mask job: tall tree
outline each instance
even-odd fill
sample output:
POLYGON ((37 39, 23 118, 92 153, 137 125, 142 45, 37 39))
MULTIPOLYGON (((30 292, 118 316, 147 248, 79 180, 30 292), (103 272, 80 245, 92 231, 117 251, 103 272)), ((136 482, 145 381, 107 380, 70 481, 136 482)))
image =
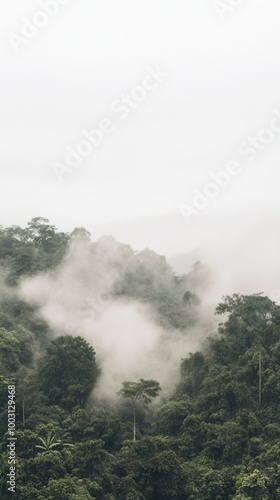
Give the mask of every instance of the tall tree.
POLYGON ((122 387, 118 393, 118 395, 131 400, 133 407, 133 440, 136 441, 136 406, 138 401, 143 401, 144 405, 148 405, 152 400, 153 398, 157 397, 161 389, 160 385, 157 381, 140 379, 140 382, 136 382, 126 381, 122 383, 122 387))
POLYGON ((94 386, 99 372, 96 362, 94 349, 83 338, 66 335, 53 340, 41 362, 41 367, 39 373, 42 389, 48 397, 51 404, 62 406, 67 409, 71 409, 75 406, 84 406, 86 400, 94 386))

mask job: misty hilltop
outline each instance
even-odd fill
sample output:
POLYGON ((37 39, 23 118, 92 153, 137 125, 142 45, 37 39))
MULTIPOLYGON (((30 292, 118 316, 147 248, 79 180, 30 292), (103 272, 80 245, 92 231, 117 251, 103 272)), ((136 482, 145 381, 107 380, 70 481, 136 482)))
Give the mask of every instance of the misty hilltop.
POLYGON ((145 376, 158 378, 163 385, 163 394, 170 392, 179 376, 179 363, 184 351, 194 351, 216 322, 210 316, 209 307, 202 304, 204 294, 210 286, 211 271, 197 261, 188 274, 176 275, 164 257, 147 248, 137 252, 128 245, 118 242, 111 236, 105 236, 93 242, 86 228, 75 228, 70 234, 60 232, 46 219, 38 217, 31 220, 26 228, 14 227, 2 229, 0 235, 0 264, 2 271, 2 297, 13 295, 15 303, 19 301, 33 308, 41 320, 45 321, 54 337, 65 333, 82 337, 98 350, 101 375, 94 393, 95 398, 115 399, 117 388, 123 379, 145 376), (165 370, 168 362, 169 370, 165 370))
POLYGON ((210 270, 197 261, 188 274, 176 275, 164 257, 147 248, 136 252, 129 245, 118 242, 111 236, 106 236, 92 242, 89 233, 85 228, 75 228, 70 234, 60 232, 46 219, 38 217, 31 220, 25 229, 15 226, 0 230, 0 265, 5 277, 6 284, 15 287, 21 285, 28 299, 40 302, 41 293, 40 280, 45 279, 45 284, 63 286, 82 297, 79 301, 84 309, 97 307, 100 301, 134 300, 152 306, 153 314, 160 325, 166 328, 177 328, 182 330, 194 322, 193 308, 199 304, 199 296, 209 287, 210 270), (32 279, 29 285, 27 278, 41 276, 36 280, 32 279))

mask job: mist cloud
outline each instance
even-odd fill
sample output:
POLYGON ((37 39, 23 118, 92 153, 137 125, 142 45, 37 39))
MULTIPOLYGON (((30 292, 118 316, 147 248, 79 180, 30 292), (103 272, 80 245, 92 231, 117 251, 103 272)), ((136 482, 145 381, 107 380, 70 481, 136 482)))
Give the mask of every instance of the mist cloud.
POLYGON ((105 238, 102 244, 97 245, 93 251, 92 246, 80 241, 73 242, 60 266, 51 272, 41 274, 31 278, 25 278, 20 285, 20 296, 29 303, 37 305, 42 316, 57 335, 69 334, 81 336, 94 347, 102 371, 93 396, 100 400, 114 400, 122 382, 126 380, 137 380, 141 378, 152 378, 158 380, 162 386, 164 396, 173 389, 179 375, 180 360, 200 347, 201 340, 209 333, 209 318, 205 319, 205 315, 199 314, 200 320, 185 331, 175 330, 166 330, 158 324, 152 306, 121 296, 117 298, 112 295, 113 286, 119 278, 118 266, 120 257, 114 254, 110 240, 105 238))

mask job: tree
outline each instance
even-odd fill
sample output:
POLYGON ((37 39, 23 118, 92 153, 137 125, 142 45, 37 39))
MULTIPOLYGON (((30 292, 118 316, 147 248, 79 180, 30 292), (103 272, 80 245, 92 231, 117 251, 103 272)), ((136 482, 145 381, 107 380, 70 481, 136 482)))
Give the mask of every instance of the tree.
MULTIPOLYGON (((148 500, 163 499, 177 499, 183 500, 187 497, 184 492, 186 480, 186 476, 183 472, 182 466, 175 452, 170 449, 169 440, 160 436, 146 437, 135 442, 126 442, 120 452, 118 457, 116 466, 120 468, 121 484, 118 485, 124 490, 126 485, 129 489, 131 494, 128 498, 134 498, 138 499, 139 491, 148 500), (132 497, 132 492, 134 488, 136 491, 135 496, 132 497)), ((127 498, 126 496, 117 496, 117 498, 127 498)))
POLYGON ((9 331, 4 328, 0 328, 0 364, 2 373, 1 374, 2 376, 7 377, 14 374, 20 366, 20 342, 17 337, 15 331, 9 331))
POLYGON ((237 496, 233 498, 237 499, 240 498, 244 498, 260 500, 268 500, 269 498, 267 487, 268 483, 268 477, 256 468, 253 472, 246 472, 238 476, 236 485, 237 489, 237 496))
POLYGON ((267 348, 277 340, 279 336, 279 330, 280 308, 267 297, 262 297, 261 294, 249 295, 250 296, 234 294, 233 296, 226 296, 223 302, 217 306, 216 311, 218 315, 229 313, 229 316, 226 322, 220 325, 219 331, 227 342, 227 347, 231 350, 231 355, 237 357, 251 347, 263 347, 267 348))
POLYGON ((87 477, 88 478, 102 481, 105 480, 105 475, 108 479, 110 468, 111 455, 104 449, 104 442, 101 440, 90 439, 84 442, 77 443, 72 450, 73 452, 69 458, 69 466, 76 477, 83 478, 87 477))
POLYGON ((86 485, 86 480, 81 480, 67 475, 63 478, 59 479, 50 479, 47 486, 46 486, 40 490, 40 495, 38 499, 39 500, 59 499, 60 500, 94 500, 92 496, 89 494, 88 489, 86 485))
MULTIPOLYGON (((27 460, 20 459, 18 470, 19 486, 28 483, 36 488, 41 488, 47 486, 49 479, 59 479, 64 477, 66 473, 65 461, 61 453, 55 450, 51 450, 44 453, 40 453, 34 458, 27 460)), ((28 497, 32 499, 32 496, 28 497)))
POLYGON ((36 445, 36 448, 41 449, 44 451, 48 451, 60 445, 61 444, 61 440, 56 441, 55 438, 55 436, 51 431, 45 439, 40 437, 38 438, 41 443, 41 445, 36 445))
POLYGON ((87 243, 90 243, 91 239, 91 235, 89 231, 82 227, 77 227, 71 232, 70 236, 70 240, 77 240, 83 241, 87 243))
POLYGON ((122 387, 117 394, 125 398, 129 398, 131 400, 133 407, 133 440, 136 441, 136 407, 137 401, 141 400, 146 406, 151 402, 153 398, 157 397, 161 389, 160 385, 157 381, 140 379, 140 382, 136 382, 126 381, 122 383, 122 387))
POLYGON ((181 383, 183 386, 185 391, 191 396, 196 396, 203 381, 208 372, 208 364, 203 353, 197 352, 194 354, 190 353, 188 358, 182 360, 181 365, 181 383))
POLYGON ((178 434, 185 419, 191 413, 193 409, 191 403, 187 400, 183 400, 181 401, 171 401, 161 407, 158 412, 159 417, 160 431, 164 433, 164 435, 174 435, 178 434))
POLYGON ((46 353, 42 359, 39 374, 41 382, 41 388, 49 398, 49 404, 58 405, 67 409, 71 409, 76 406, 84 406, 87 398, 94 386, 99 372, 96 362, 94 349, 83 338, 66 335, 53 340, 48 348, 46 353))
POLYGON ((42 452, 47 452, 52 450, 58 447, 60 447, 60 449, 68 447, 73 447, 74 445, 70 443, 66 443, 64 442, 60 439, 57 440, 55 434, 51 431, 47 434, 46 438, 38 437, 39 440, 41 444, 40 445, 36 444, 36 448, 37 448, 44 451, 42 452))

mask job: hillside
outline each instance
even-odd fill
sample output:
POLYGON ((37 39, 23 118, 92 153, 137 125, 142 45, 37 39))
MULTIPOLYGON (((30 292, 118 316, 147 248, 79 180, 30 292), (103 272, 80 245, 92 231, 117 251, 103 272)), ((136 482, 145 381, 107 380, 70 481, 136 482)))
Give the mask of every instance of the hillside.
MULTIPOLYGON (((38 217, 31 220, 26 228, 16 227, 0 229, 1 306, 0 315, 0 380, 1 474, 0 497, 8 499, 7 474, 11 466, 16 465, 16 485, 14 497, 23 500, 165 500, 280 499, 280 416, 280 307, 262 294, 226 296, 216 308, 216 315, 211 318, 202 297, 210 285, 210 270, 197 261, 187 275, 176 275, 165 259, 148 248, 138 252, 108 236, 95 241, 85 228, 75 228, 71 234, 61 233, 46 219, 38 217), (14 465, 8 438, 7 407, 8 396, 15 405, 16 461, 14 465), (130 325, 124 337, 120 325, 130 325), (137 379, 119 377, 137 375, 137 379), (172 384, 166 389, 168 378, 172 384)), ((13 424, 13 405, 9 404, 10 419, 13 424)))

